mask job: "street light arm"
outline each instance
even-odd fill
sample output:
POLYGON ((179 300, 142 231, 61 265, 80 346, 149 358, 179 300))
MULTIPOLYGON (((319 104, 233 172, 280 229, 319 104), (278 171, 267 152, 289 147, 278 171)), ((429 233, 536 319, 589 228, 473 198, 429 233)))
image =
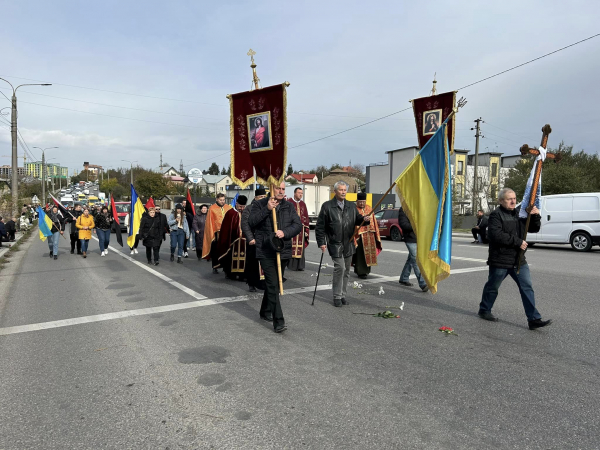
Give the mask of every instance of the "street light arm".
POLYGON ((25 86, 51 86, 52 84, 47 83, 41 84, 38 83, 34 84, 24 84, 20 85, 15 88, 13 88, 13 94, 16 94, 16 90, 20 87, 25 86))
POLYGON ((7 80, 3 78, 0 78, 0 80, 2 80, 6 82, 10 85, 13 90, 13 96, 15 93, 15 89, 13 85, 7 80))

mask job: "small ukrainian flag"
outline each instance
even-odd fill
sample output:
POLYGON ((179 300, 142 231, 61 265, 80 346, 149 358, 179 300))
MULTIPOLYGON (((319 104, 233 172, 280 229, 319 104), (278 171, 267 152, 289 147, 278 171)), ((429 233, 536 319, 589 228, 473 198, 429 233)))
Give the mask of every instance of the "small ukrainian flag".
POLYGON ((50 218, 46 215, 40 205, 37 209, 38 213, 38 218, 39 236, 42 241, 45 241, 47 237, 52 235, 51 228, 52 230, 52 222, 50 218))

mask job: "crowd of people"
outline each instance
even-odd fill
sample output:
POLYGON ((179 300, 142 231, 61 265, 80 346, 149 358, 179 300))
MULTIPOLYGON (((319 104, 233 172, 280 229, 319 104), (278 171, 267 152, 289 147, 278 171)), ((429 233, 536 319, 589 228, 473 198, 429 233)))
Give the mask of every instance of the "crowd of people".
MULTIPOLYGON (((228 279, 247 282, 250 292, 264 290, 259 318, 273 323, 274 331, 279 333, 287 329, 279 297, 281 284, 285 279, 285 270, 303 271, 305 267, 305 250, 309 244, 309 219, 301 188, 296 188, 292 198, 285 198, 285 182, 273 187, 272 194, 258 188, 251 203, 241 194, 233 206, 226 204, 224 194, 217 194, 214 205, 201 205, 194 210, 186 201, 176 205, 167 218, 158 206, 149 206, 142 216, 136 235, 132 235, 132 221, 129 215, 124 219, 129 233, 130 255, 136 255, 140 240, 145 248, 148 264, 159 265, 160 249, 168 233, 170 240, 170 262, 182 264, 189 251, 195 249, 198 260, 204 259, 211 262, 213 273, 218 274, 221 268, 228 279)), ((360 278, 367 278, 381 250, 381 240, 376 220, 371 220, 373 211, 366 204, 366 194, 358 194, 357 203, 346 201, 347 185, 341 181, 335 184, 333 198, 322 205, 315 228, 316 242, 322 252, 328 251, 334 265, 333 281, 333 305, 338 308, 349 304, 347 290, 351 266, 360 278)), ((483 292, 478 316, 494 322, 498 318, 491 313, 501 282, 510 275, 518 285, 530 330, 548 325, 551 321, 542 319, 536 308, 529 268, 524 257, 527 244, 522 238, 525 222, 515 214, 515 193, 508 188, 499 193, 499 207, 485 220, 480 215, 478 226, 474 233, 489 242, 489 278, 483 292)), ((101 257, 107 255, 111 236, 110 230, 114 220, 107 207, 99 205, 93 209, 76 204, 65 219, 56 206, 48 207, 46 213, 52 222, 52 235, 48 237, 50 256, 57 260, 58 241, 68 225, 72 252, 87 257, 89 241, 94 231, 98 238, 101 257)), ((398 282, 404 286, 413 286, 409 281, 410 273, 414 271, 420 289, 425 293, 429 290, 417 264, 417 237, 406 214, 400 209, 398 219, 409 254, 398 282)), ((529 231, 534 233, 540 224, 539 211, 534 206, 529 231)))

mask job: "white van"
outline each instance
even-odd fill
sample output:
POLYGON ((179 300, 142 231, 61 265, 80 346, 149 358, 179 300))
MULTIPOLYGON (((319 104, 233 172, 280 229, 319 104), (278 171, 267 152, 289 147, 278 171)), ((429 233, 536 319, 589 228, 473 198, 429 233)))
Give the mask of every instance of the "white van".
POLYGON ((527 241, 531 243, 542 243, 565 244, 570 243, 573 249, 577 251, 589 251, 593 245, 600 245, 600 193, 577 193, 573 194, 559 194, 540 197, 541 213, 541 230, 537 233, 528 233, 527 241))

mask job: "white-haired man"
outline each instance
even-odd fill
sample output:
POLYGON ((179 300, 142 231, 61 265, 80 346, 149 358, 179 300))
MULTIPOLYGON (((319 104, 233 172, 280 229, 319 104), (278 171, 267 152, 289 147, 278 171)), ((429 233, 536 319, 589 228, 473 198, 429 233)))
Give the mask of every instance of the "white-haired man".
POLYGON ((334 263, 333 288, 333 298, 334 306, 338 307, 350 304, 346 298, 349 273, 352 259, 355 249, 353 238, 355 226, 370 222, 370 216, 363 216, 358 213, 355 203, 345 200, 347 189, 347 184, 341 180, 334 184, 335 197, 322 205, 318 218, 315 230, 317 244, 324 253, 327 248, 334 263))
MULTIPOLYGON (((483 319, 491 321, 498 321, 497 317, 493 315, 491 311, 498 294, 498 289, 505 278, 510 275, 517 284, 528 321, 529 330, 533 330, 549 325, 551 320, 543 320, 535 305, 535 298, 529 269, 524 252, 529 245, 523 238, 527 219, 520 219, 516 207, 516 194, 512 189, 504 188, 499 193, 498 201, 500 205, 490 214, 488 222, 489 255, 488 259, 489 271, 488 280, 484 287, 478 314, 483 319), (517 270, 520 254, 520 271, 517 270)), ((535 205, 531 211, 531 217, 528 232, 536 233, 540 230, 541 219, 539 209, 535 205)))

